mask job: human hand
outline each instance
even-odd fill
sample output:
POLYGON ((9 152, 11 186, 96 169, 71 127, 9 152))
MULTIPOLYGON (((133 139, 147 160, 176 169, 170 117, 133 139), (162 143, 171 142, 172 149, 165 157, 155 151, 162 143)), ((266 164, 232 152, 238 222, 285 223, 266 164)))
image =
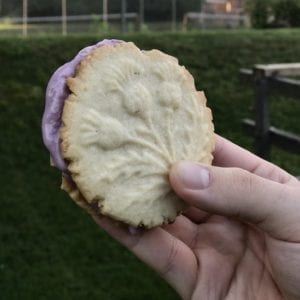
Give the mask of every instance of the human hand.
POLYGON ((178 293, 184 299, 300 299, 300 185, 298 180, 278 167, 261 159, 221 137, 217 137, 217 143, 213 166, 204 166, 190 162, 181 162, 172 167, 170 174, 170 181, 176 193, 190 205, 189 209, 173 223, 162 227, 130 234, 127 229, 104 217, 95 221, 113 237, 126 246, 143 261, 157 271, 178 293))

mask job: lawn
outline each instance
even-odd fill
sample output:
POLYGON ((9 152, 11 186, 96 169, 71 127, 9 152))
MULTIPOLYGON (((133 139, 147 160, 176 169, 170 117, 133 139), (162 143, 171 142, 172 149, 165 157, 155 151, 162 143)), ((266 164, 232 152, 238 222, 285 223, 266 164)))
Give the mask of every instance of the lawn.
MULTIPOLYGON (((65 193, 59 190, 60 178, 59 172, 49 166, 49 156, 42 143, 40 125, 44 102, 44 93, 47 81, 52 72, 61 64, 72 57, 80 48, 103 38, 94 36, 71 36, 67 38, 54 37, 25 39, 0 38, 0 181, 2 185, 0 217, 0 299, 177 299, 175 293, 155 274, 98 228, 87 215, 74 204, 65 193)), ((216 131, 248 149, 252 149, 252 139, 243 133, 240 120, 245 117, 251 117, 253 108, 253 91, 239 82, 238 70, 242 67, 250 67, 255 63, 300 62, 300 31, 282 31, 224 31, 182 34, 150 34, 124 36, 124 40, 131 40, 144 49, 157 48, 176 56, 192 73, 195 77, 197 88, 206 91, 209 106, 213 109, 216 131)), ((273 124, 296 133, 300 133, 300 105, 294 100, 288 101, 281 97, 273 97, 271 103, 273 124)), ((294 174, 300 174, 300 157, 273 147, 272 160, 294 174)))

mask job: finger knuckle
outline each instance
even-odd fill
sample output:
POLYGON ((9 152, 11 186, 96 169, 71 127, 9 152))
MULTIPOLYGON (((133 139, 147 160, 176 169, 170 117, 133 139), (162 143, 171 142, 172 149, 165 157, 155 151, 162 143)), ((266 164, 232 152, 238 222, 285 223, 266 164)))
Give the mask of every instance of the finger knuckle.
POLYGON ((254 175, 249 172, 245 170, 239 169, 237 169, 236 174, 236 178, 237 178, 236 182, 237 188, 240 190, 242 188, 245 194, 248 195, 252 193, 255 188, 255 179, 254 175))
MULTIPOLYGON (((295 200, 294 198, 296 194, 294 188, 291 186, 285 185, 281 185, 281 187, 278 196, 278 201, 282 202, 284 201, 295 200)), ((300 200, 300 189, 298 189, 298 197, 300 200)))
POLYGON ((160 273, 162 277, 166 277, 169 273, 173 272, 176 264, 176 259, 178 255, 179 249, 179 247, 178 240, 174 238, 172 241, 172 242, 169 253, 167 257, 166 262, 163 267, 160 273))
POLYGON ((228 187, 230 190, 229 194, 231 195, 227 201, 227 206, 229 213, 237 218, 243 215, 246 207, 244 201, 235 201, 232 199, 241 199, 241 197, 245 197, 250 198, 253 193, 255 189, 255 180, 254 176, 249 172, 242 169, 236 168, 231 168, 231 180, 232 186, 228 187))

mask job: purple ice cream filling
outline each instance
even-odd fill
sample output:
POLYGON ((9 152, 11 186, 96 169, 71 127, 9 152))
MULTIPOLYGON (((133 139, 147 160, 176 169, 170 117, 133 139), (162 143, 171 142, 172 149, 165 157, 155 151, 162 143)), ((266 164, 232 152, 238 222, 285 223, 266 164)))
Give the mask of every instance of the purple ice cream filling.
POLYGON ((67 78, 75 76, 76 68, 84 58, 90 54, 95 49, 104 46, 109 45, 113 46, 122 42, 122 41, 113 39, 109 40, 106 39, 92 46, 89 46, 83 49, 76 55, 74 59, 60 67, 52 76, 48 84, 46 92, 45 108, 42 121, 42 131, 44 143, 50 153, 54 166, 66 173, 67 172, 67 164, 63 158, 60 147, 60 139, 59 132, 62 122, 62 114, 65 100, 67 99, 70 94, 67 84, 67 78))

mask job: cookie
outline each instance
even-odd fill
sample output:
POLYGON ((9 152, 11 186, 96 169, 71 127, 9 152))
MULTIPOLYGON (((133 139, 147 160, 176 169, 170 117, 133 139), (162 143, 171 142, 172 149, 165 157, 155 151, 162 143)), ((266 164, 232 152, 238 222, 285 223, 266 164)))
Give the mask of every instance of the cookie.
POLYGON ((80 63, 74 77, 68 79, 68 86, 71 92, 64 104, 60 134, 62 156, 68 164, 68 171, 77 187, 65 188, 71 195, 73 199, 87 210, 92 207, 95 212, 103 214, 136 227, 141 226, 149 228, 173 221, 178 214, 184 210, 185 204, 171 189, 168 179, 168 175, 171 165, 180 160, 190 160, 210 164, 212 160, 212 153, 214 146, 212 115, 210 109, 206 107, 206 100, 203 92, 198 92, 195 88, 193 77, 176 59, 157 50, 142 51, 132 43, 123 42, 114 46, 106 46, 96 49, 80 63))

